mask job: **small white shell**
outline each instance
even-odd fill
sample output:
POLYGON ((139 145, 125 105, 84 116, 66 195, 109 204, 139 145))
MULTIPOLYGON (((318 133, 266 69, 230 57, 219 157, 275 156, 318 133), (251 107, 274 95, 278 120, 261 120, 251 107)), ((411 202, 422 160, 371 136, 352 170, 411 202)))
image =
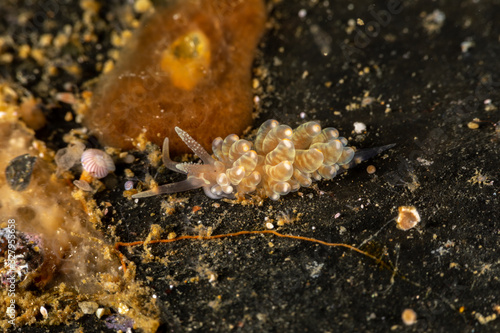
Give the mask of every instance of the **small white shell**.
POLYGON ((48 312, 44 306, 41 306, 40 308, 40 312, 45 320, 46 319, 48 318, 48 312))
POLYGON ((124 186, 125 190, 127 190, 128 191, 133 189, 134 187, 134 182, 130 180, 126 182, 125 182, 124 186))
POLYGON ((89 183, 83 180, 74 180, 73 183, 76 186, 80 189, 86 192, 92 192, 93 190, 93 189, 89 183))
POLYGON ((364 123, 360 122, 354 122, 354 130, 356 134, 360 134, 366 131, 366 125, 364 123))
POLYGON ((105 311, 105 309, 103 308, 99 308, 95 311, 97 312, 95 313, 97 317, 98 318, 100 319, 103 315, 105 311))
POLYGON ((108 173, 115 170, 115 166, 113 160, 108 154, 101 150, 97 149, 88 149, 83 152, 81 158, 81 162, 84 169, 86 171, 93 177, 98 179, 103 178, 108 175, 108 173))

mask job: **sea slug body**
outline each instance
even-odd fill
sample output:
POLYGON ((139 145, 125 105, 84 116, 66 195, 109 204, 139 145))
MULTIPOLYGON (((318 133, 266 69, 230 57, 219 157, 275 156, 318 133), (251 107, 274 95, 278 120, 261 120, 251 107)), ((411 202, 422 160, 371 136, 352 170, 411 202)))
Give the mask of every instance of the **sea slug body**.
POLYGON ((390 145, 357 151, 347 146, 347 140, 339 136, 339 132, 334 128, 329 127, 322 129, 318 122, 310 121, 292 130, 289 126, 280 124, 275 120, 267 120, 260 127, 253 143, 232 134, 223 139, 219 137, 212 142, 213 157, 187 133, 178 127, 174 128, 180 138, 201 160, 203 164, 178 163, 170 159, 169 148, 169 137, 165 138, 163 145, 163 161, 166 167, 175 172, 187 174, 187 179, 180 182, 163 185, 151 190, 135 194, 132 198, 143 198, 160 194, 167 194, 202 188, 207 196, 214 199, 240 197, 255 191, 274 200, 278 200, 283 195, 296 191, 301 187, 309 187, 313 180, 331 179, 344 170, 394 146, 390 145))

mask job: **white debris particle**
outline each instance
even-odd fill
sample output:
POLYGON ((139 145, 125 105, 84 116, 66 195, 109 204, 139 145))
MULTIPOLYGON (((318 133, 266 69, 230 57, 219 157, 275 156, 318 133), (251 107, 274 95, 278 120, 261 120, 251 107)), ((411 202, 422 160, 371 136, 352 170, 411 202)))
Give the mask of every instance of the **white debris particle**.
POLYGON ((364 107, 371 105, 374 101, 375 103, 375 99, 374 97, 367 96, 363 97, 363 98, 361 102, 361 106, 364 107))
POLYGON ((475 42, 471 40, 465 40, 467 41, 463 41, 460 46, 461 46, 461 52, 464 53, 468 52, 471 47, 472 49, 475 45, 475 42))
POLYGON ((437 9, 431 13, 426 16, 425 17, 423 21, 423 25, 426 31, 430 34, 437 32, 439 32, 444 23, 446 17, 445 13, 437 9))
POLYGON ((118 312, 123 315, 124 314, 126 314, 129 310, 129 309, 125 304, 121 303, 120 303, 118 307, 118 312))
POLYGON ((95 313, 97 318, 100 319, 103 315, 105 311, 104 308, 99 308, 95 311, 97 312, 95 313))
POLYGON ((78 304, 78 305, 84 314, 91 314, 95 313, 98 308, 98 304, 96 302, 88 301, 83 301, 79 303, 78 304))
POLYGON ((45 320, 46 319, 48 318, 48 313, 45 307, 43 306, 40 307, 40 312, 45 320))
POLYGON ((360 134, 366 131, 366 125, 364 123, 360 122, 354 122, 354 129, 355 133, 360 134))
POLYGON ((318 278, 324 265, 324 263, 319 264, 318 262, 314 261, 311 263, 306 264, 306 269, 309 271, 311 279, 312 278, 318 278))
POLYGON ((339 233, 340 235, 344 234, 347 230, 344 226, 341 226, 339 229, 339 233))
POLYGON ((433 164, 435 162, 419 157, 417 157, 417 161, 422 165, 425 166, 429 166, 433 164))

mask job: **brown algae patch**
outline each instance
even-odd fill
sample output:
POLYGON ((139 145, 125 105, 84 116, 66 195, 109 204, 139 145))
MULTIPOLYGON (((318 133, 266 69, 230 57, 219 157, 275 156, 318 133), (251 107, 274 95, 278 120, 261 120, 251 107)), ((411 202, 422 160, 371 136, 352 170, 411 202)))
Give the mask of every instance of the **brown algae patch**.
POLYGON ((133 148, 138 137, 142 136, 160 146, 165 137, 173 138, 170 144, 172 153, 177 154, 188 151, 174 132, 174 127, 178 126, 191 133, 196 133, 199 141, 207 149, 213 138, 220 135, 225 136, 231 133, 240 133, 250 125, 252 120, 252 106, 251 67, 257 44, 264 30, 266 13, 262 0, 234 1, 227 0, 215 2, 207 0, 180 1, 170 6, 156 8, 153 14, 146 16, 134 37, 128 42, 115 67, 101 79, 95 90, 92 105, 86 113, 84 122, 100 140, 102 144, 127 149, 133 148))
MULTIPOLYGON (((119 270, 120 263, 112 247, 105 243, 90 221, 90 216, 99 217, 98 211, 84 211, 89 208, 73 198, 72 194, 82 191, 74 190, 69 182, 56 176, 56 167, 53 161, 54 153, 34 138, 34 131, 18 120, 20 104, 13 88, 1 83, 0 88, 0 175, 0 189, 3 194, 0 198, 0 276, 4 287, 1 291, 0 311, 5 314, 13 298, 15 305, 14 322, 17 327, 34 324, 54 325, 73 322, 83 315, 78 304, 82 301, 93 301, 110 316, 117 312, 131 319, 133 326, 153 333, 158 327, 158 311, 154 301, 148 294, 148 290, 134 280, 135 273, 132 264, 126 274, 119 270), (7 243, 7 226, 15 230, 16 242, 14 250, 16 265, 10 266, 7 243), (15 297, 8 294, 10 282, 15 282, 15 297), (8 281, 13 275, 8 268, 15 270, 15 278, 8 281), (4 172, 9 164, 11 172, 4 172), (23 169, 23 160, 28 166, 23 169)), ((13 325, 5 315, 0 322, 0 326, 5 330, 13 325)))

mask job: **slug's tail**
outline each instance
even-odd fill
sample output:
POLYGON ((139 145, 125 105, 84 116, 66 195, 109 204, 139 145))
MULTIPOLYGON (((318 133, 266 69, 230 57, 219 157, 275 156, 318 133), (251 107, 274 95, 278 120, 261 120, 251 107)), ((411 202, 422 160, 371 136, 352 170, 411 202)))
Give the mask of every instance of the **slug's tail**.
POLYGON ((353 158, 351 162, 342 166, 344 169, 348 169, 353 167, 389 149, 395 146, 397 144, 390 144, 384 146, 371 148, 361 149, 356 151, 353 158))

